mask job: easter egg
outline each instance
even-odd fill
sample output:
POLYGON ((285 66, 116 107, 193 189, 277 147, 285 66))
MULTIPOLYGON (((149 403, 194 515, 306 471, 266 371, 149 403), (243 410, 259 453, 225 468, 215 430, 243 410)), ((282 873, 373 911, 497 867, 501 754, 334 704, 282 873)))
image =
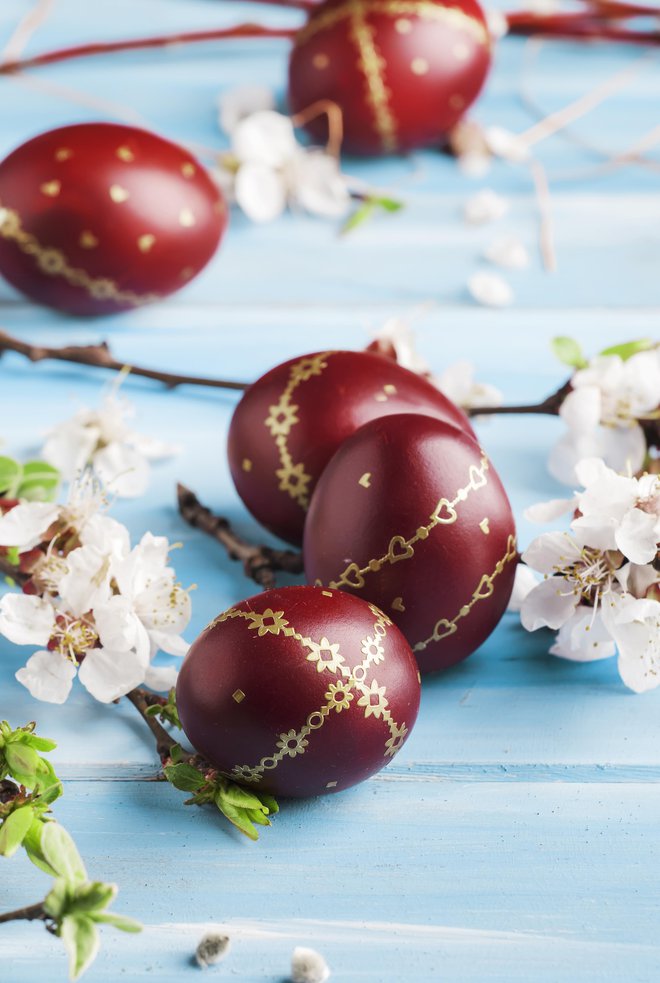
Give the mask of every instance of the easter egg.
POLYGON ((450 425, 420 414, 398 415, 371 421, 341 445, 321 476, 311 500, 304 536, 304 565, 308 580, 353 593, 379 606, 395 621, 410 643, 422 673, 443 669, 469 656, 489 636, 505 611, 513 586, 517 556, 514 521, 506 493, 488 457, 471 436, 450 425))
POLYGON ((231 474, 239 495, 250 512, 267 528, 289 542, 300 544, 310 496, 322 471, 341 442, 363 424, 374 418, 405 411, 425 413, 456 425, 473 434, 466 415, 427 380, 379 355, 363 352, 337 351, 311 354, 290 360, 269 371, 246 390, 234 413, 229 431, 228 452, 231 474))
POLYGON ((309 796, 339 791, 366 779, 386 765, 402 746, 417 717, 420 696, 419 673, 408 644, 388 617, 371 604, 339 591, 300 586, 270 590, 238 603, 213 620, 192 645, 181 668, 176 689, 177 706, 184 731, 195 749, 223 774, 243 784, 278 796, 309 796))
MULTIPOLYGON (((395 153, 439 144, 480 93, 491 63, 491 42, 484 14, 476 0, 329 0, 315 6, 303 28, 296 34, 289 64, 289 103, 294 114, 328 100, 338 105, 342 112, 345 151, 365 155, 395 153)), ((306 125, 316 140, 326 140, 327 126, 321 115, 306 125)))
POLYGON ((77 315, 109 314, 154 303, 185 285, 207 264, 218 246, 227 224, 227 211, 222 194, 201 165, 183 148, 153 133, 130 126, 107 123, 83 123, 50 130, 24 143, 0 163, 0 275, 34 301, 77 315))

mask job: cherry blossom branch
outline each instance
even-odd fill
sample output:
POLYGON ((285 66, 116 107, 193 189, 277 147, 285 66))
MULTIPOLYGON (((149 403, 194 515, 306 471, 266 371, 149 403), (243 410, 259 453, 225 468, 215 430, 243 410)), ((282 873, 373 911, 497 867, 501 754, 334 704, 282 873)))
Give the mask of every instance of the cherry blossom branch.
POLYGON ((572 388, 571 381, 569 380, 544 400, 535 404, 488 406, 484 407, 472 407, 468 409, 468 415, 473 416, 526 414, 557 415, 562 404, 572 388))
POLYGON ((253 545, 235 533, 227 519, 214 514, 202 504, 191 490, 179 483, 177 490, 179 512, 185 521, 213 538, 225 548, 230 559, 242 561, 245 574, 265 590, 275 587, 275 573, 279 571, 297 574, 303 572, 302 554, 291 550, 279 550, 263 545, 253 545))
POLYGON ((13 352, 23 356, 33 362, 48 360, 64 361, 124 373, 128 369, 132 375, 148 378, 161 382, 169 389, 182 385, 190 385, 243 391, 249 384, 235 381, 172 373, 131 365, 116 359, 105 341, 93 345, 79 346, 75 345, 58 347, 44 346, 24 342, 4 331, 0 331, 0 357, 6 352, 13 352))
POLYGON ((123 51, 148 49, 207 41, 247 38, 280 38, 291 40, 297 32, 294 28, 277 28, 251 23, 245 23, 233 27, 153 36, 109 42, 95 42, 48 51, 28 58, 7 61, 0 65, 0 74, 12 74, 23 70, 73 59, 123 51))
POLYGON ((16 920, 38 920, 47 921, 49 917, 44 910, 43 902, 40 902, 0 914, 0 923, 4 923, 16 920))
POLYGON ((149 707, 159 704, 164 705, 164 699, 153 694, 141 687, 137 687, 126 694, 126 697, 138 711, 155 738, 157 752, 162 762, 169 757, 172 749, 178 742, 168 733, 155 717, 147 713, 149 707))

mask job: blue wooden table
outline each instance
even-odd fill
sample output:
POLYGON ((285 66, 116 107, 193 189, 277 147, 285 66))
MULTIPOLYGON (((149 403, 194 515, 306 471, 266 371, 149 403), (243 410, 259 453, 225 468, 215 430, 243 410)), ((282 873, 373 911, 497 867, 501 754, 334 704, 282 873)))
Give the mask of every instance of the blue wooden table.
MULTIPOLYGON (((125 937, 108 930, 89 981, 195 978, 191 955, 206 925, 222 924, 234 941, 232 953, 216 974, 253 983, 286 979, 292 946, 309 945, 323 951, 337 980, 562 983, 656 981, 660 976, 658 932, 660 777, 660 692, 635 697, 619 682, 614 661, 578 666, 547 656, 550 634, 526 635, 510 613, 485 645, 463 665, 425 682, 419 723, 402 752, 384 772, 352 791, 308 802, 288 803, 256 846, 237 835, 214 812, 183 807, 181 793, 150 780, 158 766, 149 736, 131 706, 98 706, 80 687, 64 707, 35 703, 13 676, 30 651, 0 643, 0 714, 18 725, 36 717, 41 732, 59 741, 54 759, 66 786, 56 814, 73 834, 92 874, 120 885, 117 909, 145 922, 143 935, 125 937)), ((551 336, 571 333, 592 353, 606 344, 658 333, 660 222, 657 167, 632 166, 595 174, 599 148, 624 149, 657 123, 660 73, 648 57, 628 86, 572 129, 538 148, 549 176, 558 270, 548 275, 539 261, 536 204, 527 171, 502 164, 480 183, 468 180, 451 161, 431 152, 406 160, 349 162, 348 170, 404 199, 407 207, 339 240, 334 223, 291 215, 260 228, 236 214, 222 251, 198 280, 166 303, 100 322, 71 321, 34 306, 0 285, 0 325, 25 339, 54 344, 109 340, 119 359, 168 369, 249 379, 293 354, 332 347, 362 347, 383 320, 431 300, 435 304, 417 325, 420 346, 437 371, 460 358, 472 358, 481 378, 501 387, 509 402, 537 400, 564 380, 564 370, 548 354, 551 336), (522 237, 532 252, 532 268, 509 275, 517 301, 507 312, 478 308, 464 288, 486 245, 500 232, 522 237), (512 212, 495 228, 469 228, 460 217, 464 198, 485 184, 510 198, 512 212)), ((0 153, 47 127, 100 115, 65 96, 64 88, 133 108, 151 127, 174 139, 222 147, 214 106, 220 91, 255 78, 282 93, 287 45, 256 41, 139 53, 74 62, 32 73, 29 80, 0 79, 0 153)), ((234 395, 188 388, 171 394, 144 380, 128 379, 124 392, 138 407, 140 430, 183 444, 183 454, 157 468, 147 497, 117 506, 116 514, 139 537, 147 528, 184 544, 175 561, 182 583, 197 583, 190 639, 219 611, 255 590, 212 542, 182 524, 174 504, 174 483, 180 478, 252 539, 263 538, 231 487, 224 449, 234 395)), ((548 45, 533 54, 522 41, 506 40, 475 116, 520 132, 534 120, 520 98, 522 82, 543 113, 559 108, 640 57, 639 50, 548 45)), ((220 25, 255 17, 272 24, 296 24, 298 14, 210 0, 59 0, 52 16, 29 45, 30 52, 94 38, 220 25)), ((106 378, 65 363, 33 365, 9 355, 0 362, 0 432, 6 451, 22 457, 36 448, 47 426, 100 399, 106 378)), ((535 532, 521 517, 525 506, 562 493, 546 473, 546 455, 562 428, 556 419, 513 417, 482 425, 479 433, 510 493, 524 546, 535 532)), ((36 925, 13 923, 0 930, 1 978, 9 983, 65 980, 62 945, 36 925)), ((49 880, 21 857, 0 865, 0 906, 11 909, 43 897, 49 880)), ((0 9, 0 44, 29 7, 28 0, 3 0, 0 9)))

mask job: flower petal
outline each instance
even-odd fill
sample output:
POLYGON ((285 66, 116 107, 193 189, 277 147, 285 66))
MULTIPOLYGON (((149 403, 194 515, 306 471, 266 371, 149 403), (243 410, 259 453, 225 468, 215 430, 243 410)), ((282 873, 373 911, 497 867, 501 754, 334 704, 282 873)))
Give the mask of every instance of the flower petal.
POLYGON ((68 572, 59 580, 59 591, 65 605, 72 614, 80 616, 97 606, 105 603, 111 596, 110 582, 112 557, 94 546, 81 546, 67 555, 68 572))
POLYGON ((49 463, 60 470, 63 478, 70 481, 85 468, 90 461, 94 449, 97 445, 100 435, 100 428, 84 426, 78 418, 75 417, 54 429, 47 438, 42 449, 43 458, 49 463))
POLYGON ((46 702, 58 704, 63 704, 69 695, 76 672, 74 665, 65 657, 58 652, 42 651, 37 651, 28 660, 25 666, 15 674, 17 680, 27 688, 33 698, 46 702))
POLYGON ((572 616, 577 606, 579 598, 569 589, 565 580, 560 577, 550 577, 537 585, 524 599, 521 606, 521 622, 524 628, 529 631, 534 631, 542 627, 560 629, 572 616))
POLYGON ((159 692, 167 692, 176 685, 178 674, 178 669, 172 666, 166 667, 156 667, 149 665, 146 670, 144 683, 150 688, 159 692))
POLYGON ((535 570, 546 575, 551 575, 557 573, 581 557, 581 549, 567 532, 547 532, 535 538, 522 555, 523 561, 535 570))
POLYGON ((270 169, 281 167, 298 149, 293 126, 289 118, 272 110, 263 110, 252 114, 238 122, 232 133, 232 148, 239 161, 246 163, 256 163, 270 169))
POLYGON ((18 645, 46 645, 51 637, 55 623, 55 614, 53 606, 43 598, 32 595, 18 594, 6 594, 0 600, 0 632, 10 641, 18 645))
POLYGON ((144 494, 148 487, 150 470, 147 460, 136 448, 123 443, 109 443, 94 455, 93 460, 94 469, 100 479, 109 492, 124 498, 133 498, 144 494))
POLYGON ((554 643, 550 649, 550 653, 569 660, 582 662, 595 661, 613 656, 616 652, 616 645, 598 613, 594 614, 594 610, 584 605, 579 605, 572 617, 561 627, 554 643))
POLYGON ((491 272, 484 271, 473 274, 468 281, 468 289, 473 298, 482 305, 499 308, 508 306, 514 301, 514 295, 511 286, 498 274, 491 272))
POLYGON ((131 651, 116 651, 104 648, 99 648, 88 651, 80 666, 78 673, 81 682, 94 698, 103 703, 108 703, 124 695, 132 689, 144 682, 147 667, 143 660, 139 658, 131 651))
POLYGON ((571 499, 555 499, 540 503, 535 504, 527 508, 524 512, 524 516, 528 521, 536 523, 548 523, 552 522, 561 516, 567 513, 575 510, 577 499, 572 497, 571 499))
POLYGON ((287 200, 285 184, 280 174, 267 165, 252 163, 242 165, 236 176, 235 185, 235 197, 238 205, 252 221, 265 223, 273 220, 281 215, 285 208, 287 200))
POLYGON ((616 544, 619 550, 630 560, 639 565, 654 562, 658 549, 658 517, 637 508, 632 508, 624 516, 615 533, 616 544))
POLYGON ((38 502, 22 502, 0 516, 0 546, 17 547, 21 550, 27 550, 41 543, 50 526, 56 521, 60 513, 60 506, 52 503, 38 502))
POLYGON ((507 608, 508 611, 519 612, 524 600, 528 595, 540 582, 530 567, 523 563, 519 563, 516 568, 513 590, 507 608))
POLYGON ((150 645, 147 632, 128 599, 119 595, 114 595, 104 604, 94 608, 94 616, 99 637, 103 647, 115 651, 134 650, 135 656, 144 667, 149 663, 150 645))

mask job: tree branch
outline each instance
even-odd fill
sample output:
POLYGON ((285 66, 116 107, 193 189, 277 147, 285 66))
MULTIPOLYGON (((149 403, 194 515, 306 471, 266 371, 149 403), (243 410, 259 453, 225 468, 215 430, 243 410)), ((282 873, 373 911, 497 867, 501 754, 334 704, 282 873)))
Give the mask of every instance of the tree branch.
POLYGON ((4 923, 16 920, 38 920, 47 921, 49 916, 46 913, 43 906, 43 901, 4 913, 0 913, 0 923, 4 923))
POLYGON ((179 33, 121 40, 113 42, 95 42, 48 51, 31 57, 0 63, 0 74, 12 74, 26 69, 78 58, 124 51, 164 47, 207 41, 222 40, 236 38, 281 38, 289 40, 297 33, 297 29, 268 27, 259 24, 247 23, 228 28, 179 33))
POLYGON ((227 552, 230 559, 242 561, 245 574, 265 590, 275 586, 275 573, 279 571, 297 574, 303 572, 302 554, 289 550, 278 550, 265 546, 254 545, 249 543, 233 531, 227 519, 216 515, 200 503, 195 494, 183 485, 177 484, 177 494, 179 511, 183 519, 192 526, 199 529, 216 540, 227 552))
POLYGON ((244 390, 250 384, 241 382, 172 373, 127 364, 116 359, 105 341, 95 345, 54 347, 35 345, 21 341, 4 331, 0 331, 0 357, 7 352, 13 352, 23 356, 33 362, 48 360, 64 361, 123 373, 128 369, 132 375, 148 378, 162 383, 169 389, 182 385, 188 385, 236 390, 244 390))
POLYGON ((515 406, 492 406, 469 408, 468 416, 504 415, 525 414, 558 415, 560 407, 572 389, 570 379, 558 389, 540 403, 515 406))
POLYGON ((162 702, 160 698, 150 693, 141 687, 137 687, 126 694, 126 697, 136 708, 151 731, 156 740, 157 752, 162 762, 169 757, 172 749, 177 743, 154 716, 148 715, 146 711, 149 707, 162 702))

